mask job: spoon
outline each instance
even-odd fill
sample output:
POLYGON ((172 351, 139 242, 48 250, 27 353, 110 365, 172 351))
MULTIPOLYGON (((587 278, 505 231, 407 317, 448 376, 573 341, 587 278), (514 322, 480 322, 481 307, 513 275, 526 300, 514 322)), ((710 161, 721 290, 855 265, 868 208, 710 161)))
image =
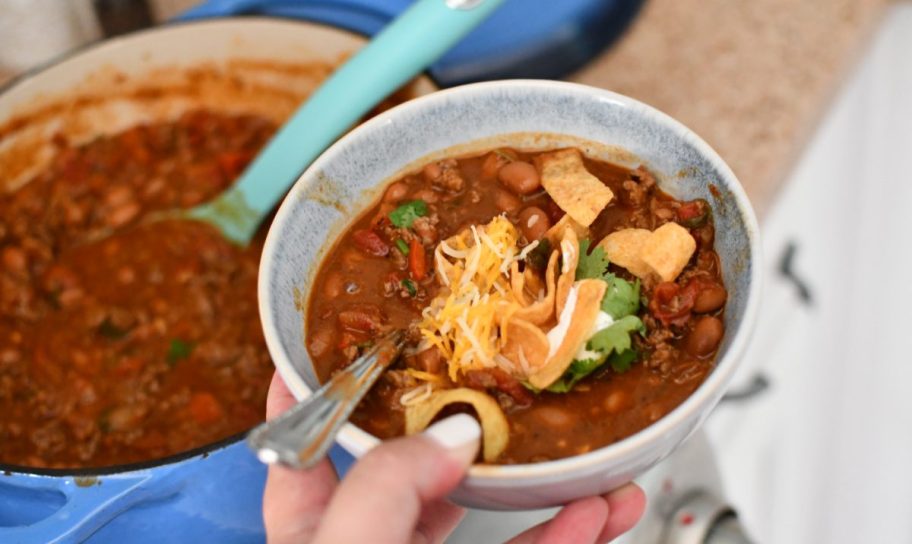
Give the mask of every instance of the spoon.
POLYGON ((180 215, 212 224, 228 239, 242 245, 248 243, 265 217, 284 195, 291 184, 316 157, 374 106, 427 67, 490 15, 504 0, 417 0, 332 75, 291 117, 230 188, 212 200, 185 211, 180 215))
POLYGON ((339 430, 347 421, 353 410, 383 372, 398 356, 404 344, 404 332, 397 329, 381 339, 375 346, 333 377, 310 397, 302 401, 280 416, 255 428, 248 437, 248 445, 256 452, 259 459, 266 464, 280 463, 292 468, 303 469, 312 467, 325 456, 339 430))

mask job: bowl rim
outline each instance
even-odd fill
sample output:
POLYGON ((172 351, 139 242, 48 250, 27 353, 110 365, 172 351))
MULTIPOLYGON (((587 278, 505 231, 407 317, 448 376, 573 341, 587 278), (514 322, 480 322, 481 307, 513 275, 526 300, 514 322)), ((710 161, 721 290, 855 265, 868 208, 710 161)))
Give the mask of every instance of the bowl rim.
MULTIPOLYGON (((299 196, 311 183, 308 179, 321 171, 361 134, 377 129, 399 116, 405 116, 454 99, 469 101, 474 97, 506 89, 582 95, 619 105, 639 116, 645 116, 673 131, 678 138, 686 141, 714 166, 724 180, 725 188, 733 197, 747 234, 751 256, 747 301, 741 322, 727 351, 707 378, 684 401, 663 417, 637 432, 621 440, 586 453, 544 462, 509 465, 476 464, 469 468, 466 484, 471 485, 494 485, 524 481, 554 481, 633 457, 687 421, 704 406, 714 404, 732 377, 750 338, 758 311, 762 279, 759 225, 744 189, 731 169, 711 146, 683 124, 661 111, 637 100, 611 91, 575 83, 544 80, 524 79, 475 83, 438 91, 403 103, 358 126, 329 147, 299 177, 280 206, 269 230, 262 253, 258 278, 258 302, 265 339, 276 368, 296 398, 301 400, 311 395, 311 390, 293 367, 281 341, 272 310, 272 291, 269 280, 276 260, 277 241, 293 216, 292 211, 299 196)), ((356 458, 380 443, 380 439, 347 422, 336 438, 339 444, 356 458)))

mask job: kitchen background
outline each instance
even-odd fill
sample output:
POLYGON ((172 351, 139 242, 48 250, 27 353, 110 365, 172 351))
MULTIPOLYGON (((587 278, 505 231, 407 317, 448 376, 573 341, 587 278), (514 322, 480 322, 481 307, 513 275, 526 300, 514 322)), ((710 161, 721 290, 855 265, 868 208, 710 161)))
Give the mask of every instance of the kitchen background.
MULTIPOLYGON (((567 79, 618 91, 658 107, 694 129, 719 151, 739 176, 761 218, 768 280, 761 320, 747 359, 727 401, 718 408, 701 435, 647 479, 655 505, 646 524, 626 538, 628 542, 655 542, 658 521, 672 512, 655 510, 669 482, 691 489, 704 488, 735 507, 754 541, 784 543, 912 542, 912 472, 907 467, 912 454, 912 366, 906 339, 912 295, 910 242, 912 219, 903 206, 912 192, 912 45, 912 3, 871 0, 647 0, 622 38, 567 79)), ((149 0, 144 11, 129 0, 0 0, 0 82, 69 49, 128 28, 167 21, 197 3, 191 0, 149 0)), ((503 514, 473 513, 453 537, 453 542, 494 541, 536 521, 548 513, 503 514)))

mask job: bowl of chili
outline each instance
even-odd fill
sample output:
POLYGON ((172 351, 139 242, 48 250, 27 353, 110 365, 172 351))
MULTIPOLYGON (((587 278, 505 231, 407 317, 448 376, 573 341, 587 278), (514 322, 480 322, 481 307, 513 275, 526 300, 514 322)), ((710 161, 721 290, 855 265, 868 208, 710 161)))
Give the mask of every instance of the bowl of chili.
POLYGON ((541 508, 608 491, 636 477, 668 455, 700 425, 721 397, 737 365, 755 320, 760 282, 758 227, 748 199, 732 171, 704 141, 672 118, 626 96, 575 84, 529 80, 481 83, 435 93, 395 108, 356 129, 331 147, 302 175, 279 210, 265 242, 258 285, 261 317, 272 360, 295 395, 302 399, 390 327, 410 329, 413 343, 367 396, 337 440, 356 458, 384 439, 414 431, 441 414, 461 409, 479 414, 485 432, 482 454, 452 498, 467 506, 495 509, 541 508))

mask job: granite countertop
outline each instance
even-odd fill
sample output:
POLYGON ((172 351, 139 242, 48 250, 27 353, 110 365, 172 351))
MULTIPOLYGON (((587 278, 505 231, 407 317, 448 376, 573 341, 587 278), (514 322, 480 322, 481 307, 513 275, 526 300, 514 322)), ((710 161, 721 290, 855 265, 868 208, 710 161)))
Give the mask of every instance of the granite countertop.
MULTIPOLYGON (((633 26, 612 48, 569 79, 616 91, 649 103, 685 123, 709 142, 734 169, 761 217, 767 210, 786 175, 845 76, 860 55, 889 0, 648 0, 633 26)), ((194 4, 195 0, 150 0, 156 18, 163 21, 194 4)))
POLYGON ((570 79, 578 82, 606 88, 637 98, 677 118, 707 140, 732 167, 762 217, 844 78, 861 54, 889 1, 885 0, 648 0, 637 20, 618 44, 570 79))

